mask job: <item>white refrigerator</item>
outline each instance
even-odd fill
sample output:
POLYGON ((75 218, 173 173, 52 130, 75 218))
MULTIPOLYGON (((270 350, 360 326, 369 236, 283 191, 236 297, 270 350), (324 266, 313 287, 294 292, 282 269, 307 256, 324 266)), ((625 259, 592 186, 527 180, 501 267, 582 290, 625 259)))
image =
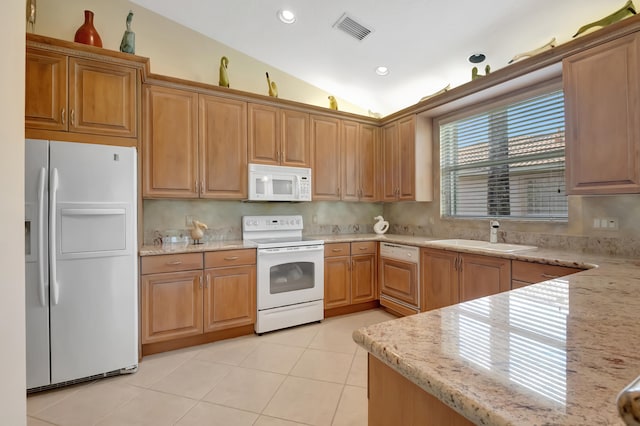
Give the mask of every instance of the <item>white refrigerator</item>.
POLYGON ((136 371, 138 362, 138 321, 136 199, 137 160, 135 148, 40 140, 26 140, 25 191, 26 303, 26 334, 27 390, 38 390, 91 377, 136 371))

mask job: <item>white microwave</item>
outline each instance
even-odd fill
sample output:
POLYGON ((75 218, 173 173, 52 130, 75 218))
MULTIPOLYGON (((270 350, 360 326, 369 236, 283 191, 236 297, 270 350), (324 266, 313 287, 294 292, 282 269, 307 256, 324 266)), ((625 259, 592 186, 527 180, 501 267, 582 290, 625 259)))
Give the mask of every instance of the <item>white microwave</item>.
POLYGON ((311 169, 285 166, 276 166, 256 164, 248 164, 249 200, 254 201, 311 201, 311 169))

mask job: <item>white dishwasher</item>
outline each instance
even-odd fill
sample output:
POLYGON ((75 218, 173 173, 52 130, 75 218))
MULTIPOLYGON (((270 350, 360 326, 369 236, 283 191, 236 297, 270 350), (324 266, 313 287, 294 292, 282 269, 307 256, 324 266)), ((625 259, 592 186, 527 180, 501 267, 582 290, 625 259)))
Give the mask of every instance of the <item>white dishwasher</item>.
POLYGON ((420 312, 419 260, 419 248, 392 243, 380 242, 379 284, 380 288, 380 304, 385 307, 399 314, 408 315, 420 312))

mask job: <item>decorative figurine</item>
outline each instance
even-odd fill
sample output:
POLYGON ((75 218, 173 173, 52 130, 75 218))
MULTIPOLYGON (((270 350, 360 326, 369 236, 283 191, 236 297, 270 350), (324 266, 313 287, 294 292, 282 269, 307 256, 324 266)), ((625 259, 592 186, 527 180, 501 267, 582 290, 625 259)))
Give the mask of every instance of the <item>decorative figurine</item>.
POLYGON ((431 94, 423 97, 424 98, 421 98, 419 102, 421 102, 438 95, 442 94, 446 92, 450 89, 451 85, 449 83, 448 85, 438 91, 431 94))
POLYGON ((27 23, 28 27, 33 34, 35 32, 36 12, 36 0, 27 0, 27 7, 26 11, 27 23))
POLYGON ((481 75, 478 73, 478 69, 477 67, 473 67, 472 70, 472 80, 474 80, 480 77, 489 75, 490 73, 490 65, 486 65, 485 68, 485 75, 481 75))
POLYGON ((381 216, 377 216, 373 219, 378 221, 373 226, 374 232, 379 235, 381 235, 385 233, 389 228, 389 222, 384 220, 385 219, 381 216))
POLYGON ((551 41, 544 45, 538 48, 522 53, 516 55, 507 63, 510 64, 522 58, 534 56, 542 52, 550 49, 556 47, 556 39, 554 36, 551 41))
POLYGON ((126 21, 126 29, 123 35, 120 46, 120 51, 126 53, 135 54, 135 33, 131 29, 131 24, 134 13, 130 10, 127 16, 126 21))
POLYGON ((224 87, 230 87, 229 82, 229 80, 227 70, 229 62, 228 58, 226 56, 222 56, 220 60, 219 82, 219 86, 224 87))
POLYGON ((268 92, 269 96, 278 98, 278 91, 276 83, 270 80, 270 78, 268 72, 266 72, 266 76, 268 85, 268 92))
POLYGON ((620 20, 621 20, 629 15, 636 15, 636 10, 632 0, 628 0, 624 6, 618 10, 607 16, 601 19, 585 25, 579 28, 579 29, 573 37, 574 38, 589 29, 593 27, 604 27, 620 20))
POLYGON ((204 230, 208 229, 207 225, 197 220, 192 220, 193 228, 191 228, 190 233, 191 237, 196 245, 198 244, 202 244, 200 240, 203 238, 204 234, 204 230))
POLYGON ((338 111, 338 105, 336 100, 334 96, 328 96, 329 101, 329 105, 330 109, 338 111))

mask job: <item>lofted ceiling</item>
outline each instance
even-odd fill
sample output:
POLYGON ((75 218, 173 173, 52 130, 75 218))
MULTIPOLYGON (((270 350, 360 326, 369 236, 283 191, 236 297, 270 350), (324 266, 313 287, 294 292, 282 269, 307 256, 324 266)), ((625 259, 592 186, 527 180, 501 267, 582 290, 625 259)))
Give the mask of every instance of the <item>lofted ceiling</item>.
POLYGON ((505 67, 514 55, 543 46, 555 37, 560 44, 569 41, 579 27, 608 15, 624 5, 625 0, 396 0, 392 2, 365 0, 180 0, 131 0, 135 3, 205 35, 364 109, 387 115, 413 104, 448 85, 455 87, 470 80, 472 65, 467 58, 474 53, 484 53, 487 59, 479 65, 481 75, 487 63, 494 70, 505 67), (343 13, 373 31, 361 41, 333 27, 343 13), (297 21, 290 25, 281 24, 276 15, 281 8, 296 12, 297 21), (390 72, 385 76, 376 75, 375 68, 382 65, 388 67, 390 72))

